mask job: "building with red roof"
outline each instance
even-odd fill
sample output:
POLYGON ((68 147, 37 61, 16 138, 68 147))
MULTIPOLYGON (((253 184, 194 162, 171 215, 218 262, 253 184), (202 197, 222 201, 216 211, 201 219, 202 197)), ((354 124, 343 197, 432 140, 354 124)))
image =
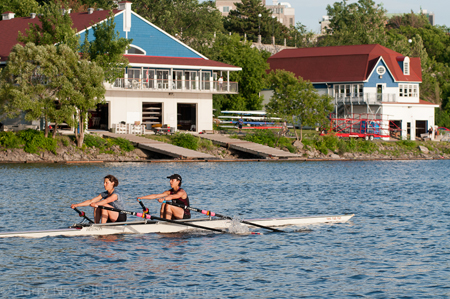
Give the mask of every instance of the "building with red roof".
MULTIPOLYGON (((286 49, 272 56, 268 60, 271 70, 281 69, 292 72, 297 76, 310 81, 320 94, 328 94, 334 98, 335 118, 350 118, 357 114, 368 114, 379 115, 386 124, 385 128, 396 126, 401 133, 402 138, 414 139, 427 131, 429 127, 434 126, 434 110, 437 105, 424 101, 419 98, 420 85, 422 78, 420 58, 403 56, 399 53, 382 46, 376 45, 363 45, 286 49)), ((270 98, 270 92, 264 93, 270 98)))
MULTIPOLYGON (((212 94, 238 94, 238 83, 229 81, 229 72, 240 71, 242 68, 211 60, 189 47, 132 11, 132 2, 125 1, 119 3, 119 8, 113 11, 116 28, 122 38, 134 39, 125 56, 130 62, 122 78, 110 83, 105 83, 106 91, 106 105, 99 105, 97 110, 91 112, 89 128, 110 129, 122 122, 133 124, 140 123, 148 127, 167 125, 176 130, 184 130, 199 131, 212 129, 212 94)), ((31 24, 40 24, 39 18, 34 14, 24 18, 14 18, 14 12, 7 12, 2 14, 0 25, 0 67, 5 66, 10 52, 17 42, 18 32, 25 33, 31 24)), ((89 42, 94 39, 92 26, 109 18, 110 11, 89 9, 87 12, 77 13, 68 12, 82 44, 87 33, 89 42)))

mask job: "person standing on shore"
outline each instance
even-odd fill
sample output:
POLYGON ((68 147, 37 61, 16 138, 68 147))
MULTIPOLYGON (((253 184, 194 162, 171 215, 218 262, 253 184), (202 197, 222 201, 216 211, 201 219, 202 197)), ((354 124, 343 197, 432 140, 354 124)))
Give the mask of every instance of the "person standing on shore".
POLYGON ((242 127, 244 122, 242 118, 242 115, 238 121, 239 134, 240 132, 241 134, 242 127))
POLYGON ((72 204, 71 207, 73 209, 82 206, 89 206, 94 207, 94 222, 97 223, 126 222, 127 218, 126 214, 119 213, 114 211, 108 211, 97 207, 100 206, 104 206, 122 210, 125 208, 123 202, 119 193, 114 188, 118 186, 119 182, 116 177, 112 175, 108 175, 104 177, 104 187, 106 191, 101 193, 97 196, 89 200, 76 204, 72 204))
POLYGON ((181 188, 182 180, 181 176, 178 174, 173 174, 173 175, 166 177, 170 179, 169 184, 170 182, 171 189, 159 194, 152 194, 145 196, 136 198, 139 200, 142 199, 158 199, 158 202, 162 203, 160 211, 160 217, 163 218, 172 220, 177 219, 191 219, 190 210, 174 206, 169 204, 163 203, 163 201, 169 201, 171 200, 176 203, 182 205, 189 207, 189 198, 186 192, 181 188))

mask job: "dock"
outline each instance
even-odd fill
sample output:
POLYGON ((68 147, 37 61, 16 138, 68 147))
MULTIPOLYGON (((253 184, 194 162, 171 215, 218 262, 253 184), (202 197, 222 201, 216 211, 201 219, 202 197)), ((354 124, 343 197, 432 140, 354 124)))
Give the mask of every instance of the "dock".
POLYGON ((225 135, 217 134, 199 134, 198 136, 202 138, 207 139, 211 141, 215 144, 231 149, 251 154, 256 156, 261 157, 268 159, 297 159, 302 156, 288 152, 278 149, 256 143, 233 138, 231 138, 225 135))
POLYGON ((130 134, 117 134, 105 131, 100 133, 105 137, 114 138, 123 138, 128 140, 132 143, 138 148, 161 154, 175 158, 186 160, 214 160, 219 158, 212 155, 188 149, 163 142, 150 139, 130 134))

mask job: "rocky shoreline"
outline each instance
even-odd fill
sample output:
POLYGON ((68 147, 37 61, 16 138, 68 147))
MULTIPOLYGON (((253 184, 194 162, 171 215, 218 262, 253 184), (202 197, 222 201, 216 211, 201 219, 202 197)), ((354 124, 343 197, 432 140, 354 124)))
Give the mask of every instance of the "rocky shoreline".
POLYGON ((216 157, 218 159, 200 160, 187 160, 176 158, 167 157, 136 148, 133 151, 127 152, 122 151, 119 146, 112 146, 110 153, 103 153, 95 148, 80 149, 72 145, 58 147, 55 153, 47 151, 42 151, 38 154, 31 154, 26 152, 22 149, 5 149, 0 147, 0 163, 90 163, 113 162, 206 162, 251 161, 320 161, 379 160, 419 160, 442 159, 450 159, 450 149, 448 154, 440 150, 429 150, 428 147, 421 145, 409 151, 400 152, 389 152, 390 149, 386 149, 386 145, 379 143, 377 151, 369 154, 365 153, 357 153, 349 152, 341 154, 330 151, 326 155, 315 149, 305 146, 298 147, 300 157, 287 159, 265 158, 250 156, 227 149, 221 147, 210 150, 200 150, 216 157))

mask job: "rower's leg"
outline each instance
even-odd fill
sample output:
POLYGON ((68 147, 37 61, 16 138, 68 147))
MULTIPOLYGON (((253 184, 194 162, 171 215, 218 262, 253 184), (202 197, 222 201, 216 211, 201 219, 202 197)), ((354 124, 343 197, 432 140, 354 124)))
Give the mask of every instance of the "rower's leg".
POLYGON ((165 209, 166 203, 163 203, 161 206, 160 212, 160 216, 161 218, 165 218, 165 209))
POLYGON ((170 205, 166 205, 165 210, 165 219, 171 219, 169 220, 178 219, 183 219, 184 215, 184 209, 179 207, 177 207, 170 205))
POLYGON ((96 223, 100 223, 101 217, 101 209, 97 208, 94 208, 94 222, 96 223))

